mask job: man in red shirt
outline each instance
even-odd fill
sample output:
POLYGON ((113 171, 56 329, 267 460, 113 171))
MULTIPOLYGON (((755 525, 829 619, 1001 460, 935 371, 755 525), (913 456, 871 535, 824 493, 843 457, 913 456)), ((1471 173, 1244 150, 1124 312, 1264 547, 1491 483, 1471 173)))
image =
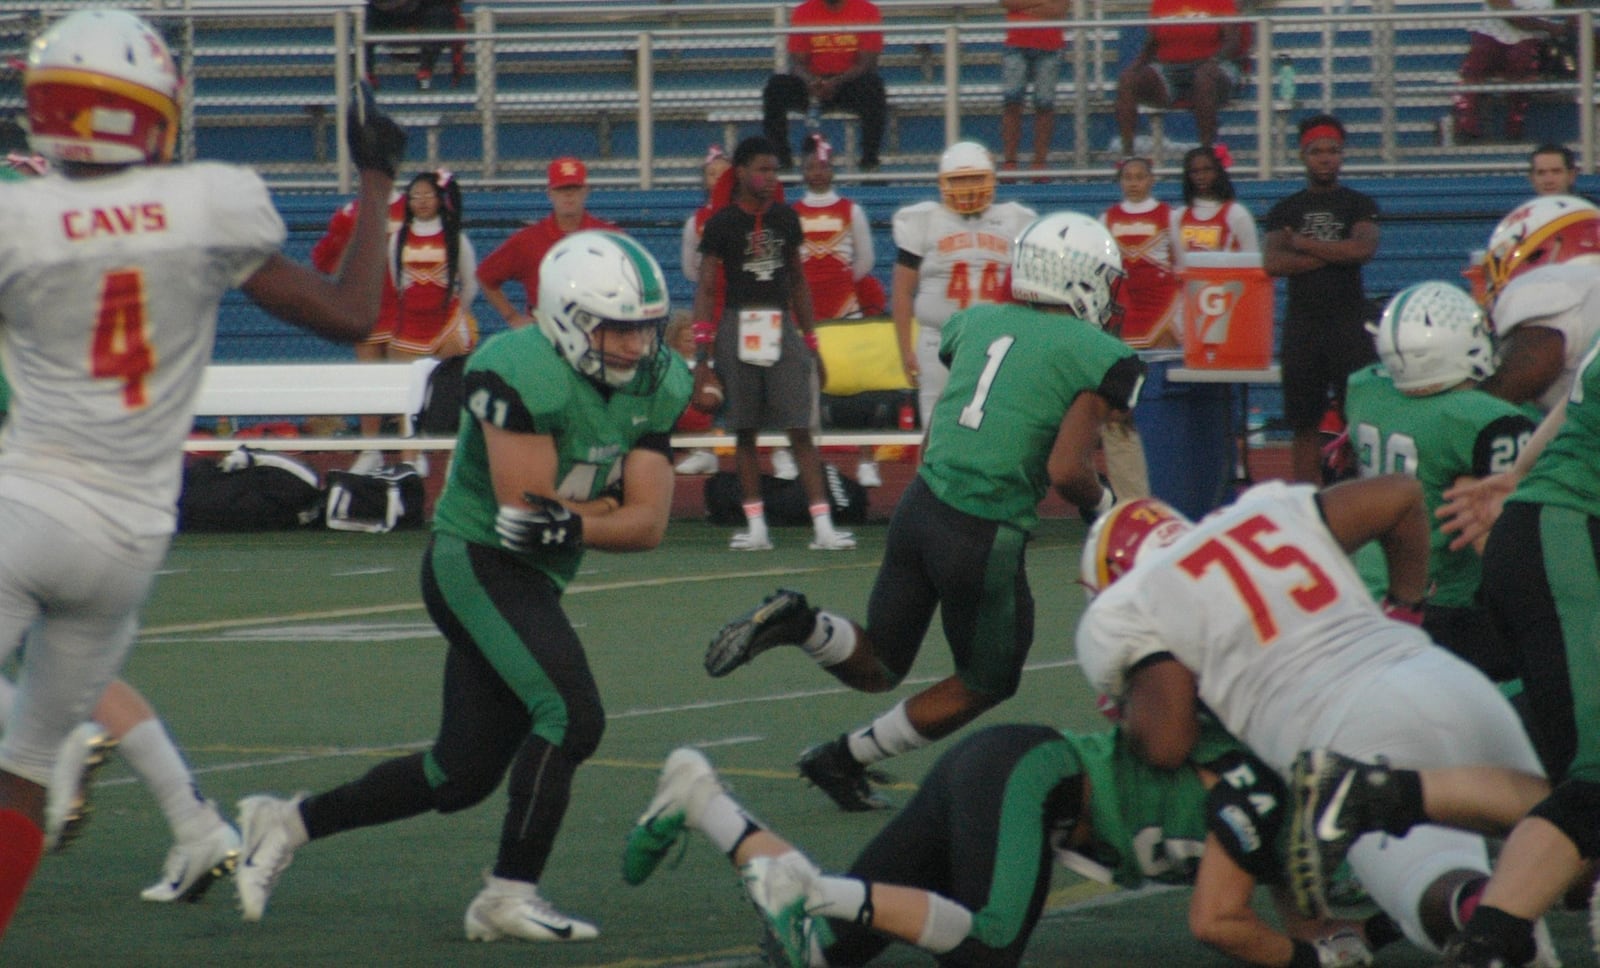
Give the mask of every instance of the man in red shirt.
MULTIPOLYGON (((1124 156, 1133 155, 1139 104, 1160 108, 1188 105, 1194 116, 1200 145, 1215 144, 1219 111, 1240 83, 1239 59, 1246 55, 1241 24, 1205 23, 1167 26, 1153 24, 1138 55, 1119 77, 1115 111, 1124 156)), ((1238 16, 1236 0, 1152 0, 1149 12, 1150 19, 1184 19, 1238 16)))
POLYGON ((538 292, 540 263, 548 251, 565 236, 576 231, 593 229, 620 230, 616 224, 589 214, 584 207, 589 193, 584 162, 574 157, 560 157, 548 166, 548 192, 553 210, 551 215, 516 232, 479 263, 476 275, 484 297, 513 329, 534 323, 533 302, 538 292), (510 281, 519 282, 524 290, 527 310, 517 310, 501 288, 510 281))
POLYGON ((763 126, 766 137, 778 150, 779 168, 790 169, 794 161, 788 134, 788 111, 803 111, 814 103, 819 109, 842 108, 860 116, 862 128, 861 171, 877 169, 887 113, 885 85, 877 72, 877 63, 884 46, 882 32, 851 29, 883 22, 881 13, 871 0, 805 0, 791 13, 791 27, 838 27, 838 32, 789 34, 790 73, 774 74, 763 90, 763 126))

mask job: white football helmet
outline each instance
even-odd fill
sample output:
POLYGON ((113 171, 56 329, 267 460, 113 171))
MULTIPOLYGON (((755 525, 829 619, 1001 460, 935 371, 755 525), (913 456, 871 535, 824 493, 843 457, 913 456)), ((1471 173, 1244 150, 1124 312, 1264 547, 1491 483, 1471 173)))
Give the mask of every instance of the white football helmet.
POLYGON ((1443 391, 1469 379, 1481 381, 1493 373, 1493 349, 1484 313, 1465 290, 1444 281, 1428 281, 1409 286, 1392 297, 1376 325, 1369 325, 1381 361, 1397 389, 1409 395, 1424 396, 1443 391))
POLYGON ((1116 291, 1124 274, 1118 245, 1107 229, 1093 218, 1076 212, 1060 212, 1040 217, 1023 229, 1012 249, 1012 295, 1017 301, 1066 306, 1078 317, 1094 325, 1105 326, 1114 311, 1116 291))
POLYGON ((75 12, 56 22, 29 45, 24 80, 31 145, 36 152, 54 161, 115 165, 165 162, 171 159, 179 127, 178 95, 180 84, 175 64, 162 37, 142 19, 121 10, 95 9, 75 12))
POLYGON ((1583 199, 1568 195, 1546 195, 1529 199, 1504 217, 1492 232, 1488 243, 1485 267, 1487 304, 1492 307, 1499 293, 1511 280, 1524 272, 1547 265, 1570 262, 1579 259, 1600 260, 1600 208, 1583 199))
POLYGON ((578 372, 597 382, 643 394, 654 390, 667 364, 661 336, 669 310, 669 296, 662 270, 654 257, 635 240, 616 232, 584 231, 571 234, 553 246, 541 262, 537 322, 548 339, 578 372), (650 329, 654 338, 639 365, 625 369, 609 366, 590 338, 602 325, 619 329, 650 329), (643 369, 650 377, 633 384, 643 369))
POLYGON ((940 159, 938 180, 943 204, 953 212, 963 215, 979 214, 988 209, 993 202, 996 184, 995 167, 989 151, 977 142, 963 141, 955 144, 946 149, 940 159))
POLYGON ((1081 581, 1091 597, 1108 587, 1134 567, 1142 556, 1153 550, 1169 546, 1193 528, 1192 522, 1171 506, 1156 498, 1142 498, 1119 503, 1095 521, 1085 538, 1080 565, 1081 581))

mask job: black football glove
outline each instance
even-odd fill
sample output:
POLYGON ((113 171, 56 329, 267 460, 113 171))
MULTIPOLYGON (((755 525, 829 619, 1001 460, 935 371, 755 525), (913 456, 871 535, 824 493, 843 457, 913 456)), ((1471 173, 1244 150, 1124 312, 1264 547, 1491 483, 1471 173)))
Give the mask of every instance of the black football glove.
POLYGON ((352 159, 358 169, 381 172, 393 178, 404 158, 407 136, 401 128, 378 108, 371 86, 364 81, 358 84, 352 95, 347 124, 346 136, 352 159))
POLYGON ((509 550, 521 553, 541 551, 574 550, 582 547, 582 518, 574 514, 558 501, 526 492, 523 496, 529 507, 502 504, 496 518, 496 530, 502 545, 509 550))

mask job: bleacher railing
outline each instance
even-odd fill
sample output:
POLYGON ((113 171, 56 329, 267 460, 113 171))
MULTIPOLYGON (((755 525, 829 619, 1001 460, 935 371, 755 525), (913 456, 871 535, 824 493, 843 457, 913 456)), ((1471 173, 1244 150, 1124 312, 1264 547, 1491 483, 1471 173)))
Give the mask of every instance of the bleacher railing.
MULTIPOLYGON (((696 183, 696 160, 657 152, 659 126, 736 107, 759 115, 759 90, 662 84, 672 52, 722 50, 771 52, 771 69, 784 68, 786 26, 786 5, 768 3, 564 4, 533 0, 501 0, 472 7, 470 29, 459 32, 386 34, 367 31, 362 0, 149 0, 124 4, 156 19, 170 35, 191 85, 185 106, 180 156, 194 158, 199 129, 232 111, 277 104, 323 134, 342 132, 350 82, 364 71, 367 44, 414 46, 423 41, 465 42, 474 60, 471 89, 380 93, 380 101, 424 132, 429 155, 437 151, 439 127, 456 123, 476 127, 481 147, 472 158, 442 158, 470 181, 513 187, 542 186, 543 162, 565 150, 555 142, 511 158, 502 149, 501 126, 511 120, 572 115, 634 125, 637 150, 624 160, 590 167, 596 184, 645 188, 696 183), (321 38, 295 50, 327 64, 321 93, 277 94, 269 77, 249 94, 212 95, 213 77, 226 75, 230 59, 271 53, 273 26, 290 22, 311 25, 321 38), (580 77, 550 76, 539 90, 506 82, 511 68, 528 69, 573 50, 620 54, 631 61, 631 79, 616 75, 609 86, 585 88, 580 77), (260 33, 260 43, 217 40, 226 31, 260 33)), ((1402 9, 1406 0, 1380 0, 1359 13, 1325 0, 1322 9, 1303 6, 1269 15, 1227 19, 1254 25, 1256 77, 1239 92, 1230 110, 1253 117, 1254 146, 1236 151, 1235 177, 1279 177, 1296 167, 1288 132, 1295 114, 1318 108, 1355 118, 1347 173, 1426 173, 1522 171, 1528 146, 1491 145, 1459 150, 1419 142, 1418 108, 1448 112, 1450 96, 1462 90, 1527 90, 1577 106, 1576 147, 1584 173, 1597 166, 1594 9, 1540 11, 1571 22, 1577 41, 1577 76, 1568 80, 1463 87, 1454 76, 1470 23, 1489 17, 1526 15, 1525 10, 1498 14, 1471 4, 1440 13, 1402 9), (1445 67, 1420 71, 1395 70, 1418 30, 1461 30, 1458 52, 1445 67), (1295 98, 1279 99, 1269 77, 1278 54, 1289 53, 1297 67, 1295 98), (1348 63, 1364 57, 1369 75, 1351 78, 1348 63)), ((965 115, 998 112, 998 92, 972 82, 969 62, 996 51, 1006 24, 990 0, 935 4, 922 0, 880 0, 889 50, 925 54, 925 83, 898 93, 891 83, 891 104, 941 117, 946 142, 959 138, 965 115)), ((1060 95, 1074 117, 1070 163, 1045 173, 1057 177, 1103 177, 1109 159, 1091 143, 1093 118, 1109 116, 1116 85, 1117 44, 1123 33, 1155 22, 1108 12, 1116 0, 1074 0, 1073 19, 1057 22, 1071 37, 1060 95)), ((354 181, 342 137, 332 136, 333 152, 265 171, 277 188, 351 188, 354 181)), ((61 2, 34 6, 26 16, 0 15, 0 39, 24 37, 49 18, 91 3, 61 2)), ((861 182, 903 180, 908 173, 857 174, 846 169, 843 178, 861 182)), ((0 108, 20 108, 20 89, 0 94, 0 108)))

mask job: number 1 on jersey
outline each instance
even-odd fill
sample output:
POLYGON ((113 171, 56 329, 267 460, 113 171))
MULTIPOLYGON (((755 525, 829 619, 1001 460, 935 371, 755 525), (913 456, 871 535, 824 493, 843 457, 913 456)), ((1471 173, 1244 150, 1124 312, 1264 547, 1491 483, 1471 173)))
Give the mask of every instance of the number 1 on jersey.
POLYGON ((103 278, 98 315, 92 339, 91 358, 91 374, 97 378, 120 378, 123 382, 124 405, 133 410, 146 404, 145 377, 153 370, 154 360, 147 338, 142 274, 137 270, 119 270, 107 273, 103 278))
POLYGON ((1004 336, 992 342, 986 350, 988 359, 979 379, 972 398, 961 410, 957 423, 961 426, 976 430, 980 427, 984 417, 984 407, 997 372, 1015 340, 1012 336, 1004 336))

